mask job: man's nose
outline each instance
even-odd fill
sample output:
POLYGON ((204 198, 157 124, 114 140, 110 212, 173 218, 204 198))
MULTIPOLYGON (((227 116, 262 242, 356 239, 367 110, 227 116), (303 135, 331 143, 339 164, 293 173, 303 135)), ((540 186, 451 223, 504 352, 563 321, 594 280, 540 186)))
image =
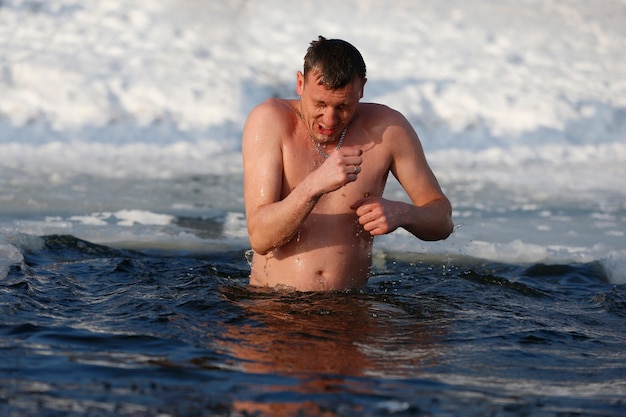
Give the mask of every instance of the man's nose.
POLYGON ((327 107, 324 112, 323 118, 324 124, 328 127, 333 127, 337 124, 338 120, 338 112, 334 109, 330 107, 327 107))

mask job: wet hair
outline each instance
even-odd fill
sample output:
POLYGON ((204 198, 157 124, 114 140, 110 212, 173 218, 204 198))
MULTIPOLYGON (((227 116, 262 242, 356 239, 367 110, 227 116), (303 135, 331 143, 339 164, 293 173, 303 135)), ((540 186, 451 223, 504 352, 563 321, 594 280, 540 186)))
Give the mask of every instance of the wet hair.
POLYGON ((304 59, 304 72, 305 80, 308 73, 314 70, 318 71, 321 76, 321 82, 330 89, 338 89, 346 86, 356 77, 365 80, 366 76, 366 66, 362 56, 358 50, 348 42, 338 39, 327 39, 320 35, 319 38, 311 42, 304 59))

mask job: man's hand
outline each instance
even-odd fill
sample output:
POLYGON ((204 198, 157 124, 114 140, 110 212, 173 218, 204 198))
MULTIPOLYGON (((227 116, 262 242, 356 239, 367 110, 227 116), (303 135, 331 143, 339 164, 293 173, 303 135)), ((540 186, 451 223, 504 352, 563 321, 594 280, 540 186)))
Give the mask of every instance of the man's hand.
POLYGON ((388 234, 399 228, 400 223, 396 220, 398 217, 394 212, 393 208, 396 204, 392 201, 387 200, 381 197, 366 197, 355 202, 351 207, 356 213, 359 222, 365 231, 369 232, 372 236, 388 234))
POLYGON ((387 200, 381 197, 364 197, 350 206, 356 213, 359 222, 365 231, 369 232, 372 236, 381 235, 393 232, 401 226, 420 239, 430 241, 445 239, 453 230, 453 224, 450 217, 450 205, 447 199, 443 198, 436 199, 421 207, 402 202, 387 200))
POLYGON ((321 194, 329 193, 338 189, 351 182, 355 182, 361 170, 362 156, 363 150, 359 149, 346 148, 334 151, 315 172, 314 170, 315 181, 321 188, 321 194))

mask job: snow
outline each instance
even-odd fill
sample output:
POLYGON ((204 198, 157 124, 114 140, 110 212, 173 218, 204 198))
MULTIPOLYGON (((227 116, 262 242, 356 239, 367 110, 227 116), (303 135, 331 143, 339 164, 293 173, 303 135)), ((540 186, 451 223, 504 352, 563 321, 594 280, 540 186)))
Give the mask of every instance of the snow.
MULTIPOLYGON (((17 260, 11 241, 24 234, 43 234, 61 230, 98 241, 114 241, 119 227, 126 227, 132 240, 153 226, 151 238, 168 239, 172 232, 161 233, 186 206, 191 214, 211 217, 216 204, 241 229, 241 204, 236 192, 241 175, 240 132, 251 107, 271 96, 294 96, 295 77, 308 43, 319 35, 347 39, 360 49, 369 68, 364 100, 384 103, 404 113, 418 132, 434 171, 453 201, 458 229, 450 240, 434 245, 417 244, 400 233, 381 239, 380 246, 393 250, 454 252, 510 262, 602 260, 617 281, 626 281, 625 203, 626 145, 626 2, 622 0, 518 0, 435 0, 379 2, 372 0, 293 2, 277 0, 224 2, 157 0, 5 0, 0 3, 0 237, 0 266, 17 260), (208 194, 214 197, 210 204, 191 203, 192 190, 174 196, 169 189, 182 179, 209 175, 224 177, 208 194)), ((230 225, 228 234, 242 241, 242 230, 230 225)), ((401 193, 392 183, 388 194, 400 197, 401 193)))

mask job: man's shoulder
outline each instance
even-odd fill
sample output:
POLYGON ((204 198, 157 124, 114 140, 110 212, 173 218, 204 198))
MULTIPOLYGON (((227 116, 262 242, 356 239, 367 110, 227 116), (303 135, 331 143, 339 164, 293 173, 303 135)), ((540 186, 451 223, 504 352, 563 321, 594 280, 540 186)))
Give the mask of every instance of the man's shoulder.
POLYGON ((404 119, 404 116, 398 111, 384 104, 364 102, 359 104, 359 112, 363 122, 367 125, 396 124, 404 119))
POLYGON ((404 145, 413 146, 419 139, 417 133, 407 118, 399 111, 383 104, 373 103, 363 103, 361 108, 359 117, 361 126, 372 136, 380 135, 379 140, 383 143, 394 143, 393 149, 396 151, 404 149, 404 145))
POLYGON ((260 115, 282 116, 284 117, 295 116, 295 111, 291 100, 276 98, 269 98, 256 106, 253 110, 253 113, 260 113, 260 115))
POLYGON ((297 114, 291 100, 287 100, 275 98, 270 98, 259 104, 251 111, 246 122, 246 127, 255 132, 255 135, 261 132, 274 132, 271 134, 280 134, 292 131, 297 121, 297 114))
POLYGON ((359 105, 361 111, 370 114, 374 114, 382 116, 392 116, 400 113, 398 111, 384 104, 377 103, 373 102, 360 102, 359 105))

